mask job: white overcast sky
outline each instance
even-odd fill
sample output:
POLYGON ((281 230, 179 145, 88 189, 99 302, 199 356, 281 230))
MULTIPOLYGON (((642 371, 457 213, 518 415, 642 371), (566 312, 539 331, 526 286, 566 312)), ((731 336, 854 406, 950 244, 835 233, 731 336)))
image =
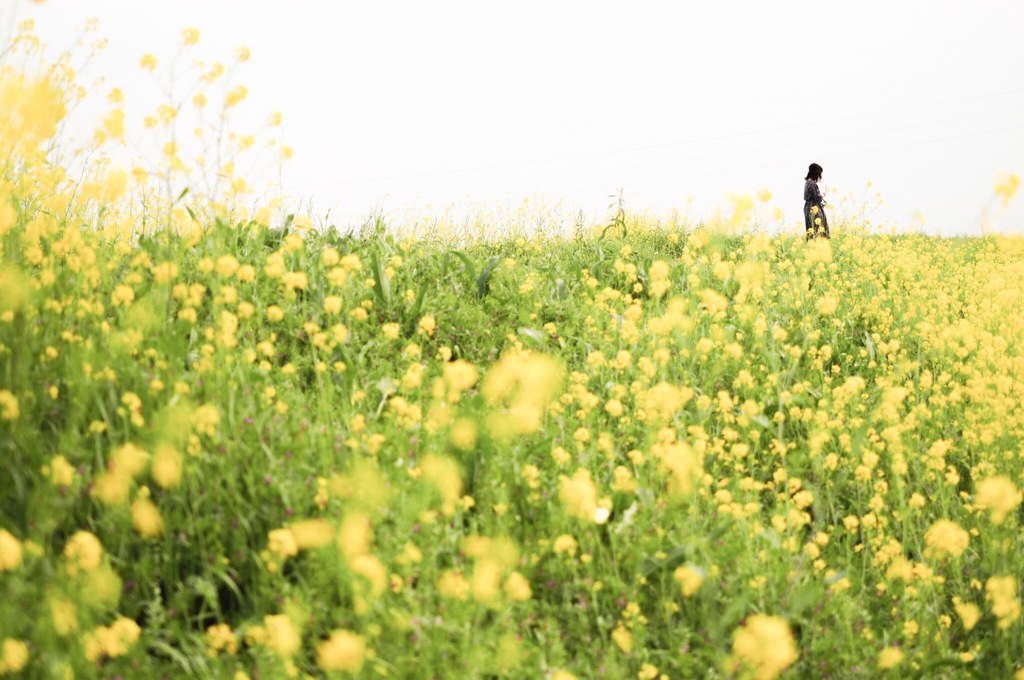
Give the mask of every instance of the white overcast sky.
MULTIPOLYGON (((514 2, 453 1, 51 0, 43 5, 18 4, 19 17, 35 17, 38 31, 52 45, 67 43, 87 18, 96 17, 111 46, 91 70, 136 99, 156 94, 137 62, 143 52, 171 56, 185 26, 202 30, 197 55, 224 59, 240 44, 251 48, 253 57, 238 77, 251 91, 246 107, 260 116, 279 109, 296 158, 284 169, 284 190, 332 212, 335 221, 358 221, 377 208, 396 215, 403 207, 514 201, 537 194, 603 217, 610 195, 622 187, 628 206, 663 211, 692 203, 696 219, 733 193, 750 193, 767 186, 791 225, 801 219, 803 177, 810 162, 823 164, 832 201, 848 191, 861 198, 881 192, 884 203, 873 212, 874 221, 910 225, 919 212, 927 232, 978 233, 982 208, 993 207, 993 185, 1000 172, 1024 172, 1024 1, 874 0, 805 2, 750 0, 648 2, 521 0, 514 2)), ((994 223, 1001 231, 1024 232, 1024 195, 994 223)))

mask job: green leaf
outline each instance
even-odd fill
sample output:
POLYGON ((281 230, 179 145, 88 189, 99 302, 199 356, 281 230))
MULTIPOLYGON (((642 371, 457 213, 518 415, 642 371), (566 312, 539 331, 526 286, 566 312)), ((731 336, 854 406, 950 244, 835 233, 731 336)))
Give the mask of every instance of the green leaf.
POLYGON ((768 429, 772 427, 772 423, 767 417, 762 414, 757 415, 749 416, 749 419, 764 428, 768 429))
POLYGON ((707 542, 714 542, 721 538, 735 525, 735 521, 731 518, 723 518, 711 532, 706 537, 707 542))
POLYGON ((240 589, 235 581, 231 578, 229 574, 222 570, 215 571, 215 575, 219 581, 223 583, 236 597, 240 601, 244 600, 240 589))
POLYGON ((215 609, 218 607, 218 600, 215 586, 210 580, 199 576, 193 576, 186 580, 186 584, 198 595, 202 597, 206 604, 215 609))
POLYGON ((539 344, 545 344, 546 340, 546 334, 542 331, 530 328, 521 327, 517 329, 517 334, 530 338, 539 344))
POLYGON ((487 264, 477 280, 477 296, 480 298, 484 298, 489 291, 489 280, 499 261, 499 256, 493 256, 488 260, 487 264))
POLYGON ((150 649, 166 656, 179 666, 185 674, 191 675, 195 671, 188 657, 179 650, 160 640, 152 640, 148 645, 150 649))
POLYGON ((766 529, 758 533, 756 537, 766 540, 773 548, 777 548, 781 547, 781 539, 778 533, 773 529, 766 529))
POLYGON ((471 280, 477 280, 476 269, 470 258, 464 253, 457 251, 449 251, 463 262, 465 268, 471 280))
POLYGON ((818 587, 811 583, 808 583, 796 588, 789 599, 789 607, 794 617, 800 616, 812 608, 822 600, 824 594, 818 587))
POLYGON ((599 243, 597 247, 598 253, 598 259, 589 269, 590 275, 596 277, 599 270, 606 262, 605 254, 599 243))
POLYGON ((937 676, 932 672, 940 668, 946 667, 953 668, 963 668, 963 662, 959 659, 948 658, 936 660, 924 665, 916 672, 909 676, 913 678, 932 678, 937 676))
POLYGON ((560 278, 556 280, 555 289, 555 298, 558 300, 563 301, 568 298, 568 291, 566 287, 563 279, 560 278))
POLYGON ((418 291, 412 308, 412 316, 414 319, 418 319, 420 315, 425 297, 430 281, 429 279, 425 279, 418 291))
POLYGON ((375 382, 374 385, 385 397, 395 390, 398 384, 396 381, 389 377, 385 377, 375 382))
POLYGON ((390 308, 392 297, 391 281, 382 265, 378 255, 375 251, 371 256, 371 266, 374 277, 374 293, 380 305, 386 309, 390 308))
POLYGON ((649 577, 657 571, 662 570, 672 569, 691 557, 693 550, 692 546, 688 544, 681 544, 674 547, 668 551, 664 559, 650 558, 645 559, 641 571, 643 577, 649 577))

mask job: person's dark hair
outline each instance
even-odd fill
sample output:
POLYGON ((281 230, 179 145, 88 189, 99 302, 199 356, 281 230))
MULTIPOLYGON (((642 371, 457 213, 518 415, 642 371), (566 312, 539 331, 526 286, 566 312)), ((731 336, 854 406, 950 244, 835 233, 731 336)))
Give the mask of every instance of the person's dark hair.
POLYGON ((820 165, 816 163, 812 163, 809 167, 807 177, 806 175, 805 180, 813 180, 817 181, 822 177, 823 169, 820 165))

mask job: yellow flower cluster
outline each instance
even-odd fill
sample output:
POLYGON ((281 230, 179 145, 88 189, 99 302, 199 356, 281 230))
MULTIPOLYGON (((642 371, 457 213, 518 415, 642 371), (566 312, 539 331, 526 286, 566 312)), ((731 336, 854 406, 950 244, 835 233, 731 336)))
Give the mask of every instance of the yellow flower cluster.
POLYGON ((757 680, 771 680, 775 678, 798 659, 796 645, 787 622, 777 617, 754 613, 733 635, 733 655, 737 662, 750 669, 757 680))
POLYGON ((16 673, 22 670, 28 662, 29 654, 28 646, 23 641, 9 638, 6 638, 0 648, 0 675, 4 675, 16 673))
POLYGON ((23 556, 22 546, 18 539, 5 529, 0 529, 0 572, 8 571, 12 571, 21 565, 23 556))
POLYGON ((64 556, 67 560, 66 568, 70 574, 74 574, 81 570, 86 572, 95 570, 100 566, 103 555, 103 548, 99 540, 91 533, 84 531, 78 531, 67 542, 64 549, 64 556))
POLYGON ((328 639, 320 643, 317 648, 317 658, 319 666, 325 671, 335 671, 351 673, 358 673, 362 668, 366 654, 366 647, 364 639, 351 631, 343 630, 335 630, 330 635, 328 639))
MULTIPOLYGON (((940 240, 837 225, 834 241, 742 233, 760 208, 753 197, 734 196, 729 211, 694 229, 679 216, 617 215, 621 230, 581 227, 577 239, 521 229, 528 206, 506 219, 499 239, 493 217, 383 225, 345 235, 315 214, 294 215, 282 201, 243 201, 255 179, 238 171, 257 136, 220 129, 251 94, 230 75, 250 54, 239 49, 233 63, 198 59, 199 29, 180 33, 181 61, 144 55, 140 66, 195 75, 193 90, 143 111, 140 123, 154 139, 152 164, 118 168, 109 152, 136 138, 126 92, 105 92, 90 158, 72 173, 52 152, 55 133, 81 97, 68 60, 20 76, 7 54, 42 59, 28 25, 0 56, 0 441, 3 526, 0 530, 0 674, 173 674, 188 665, 215 676, 416 675, 426 662, 442 677, 587 677, 688 678, 713 663, 724 676, 759 679, 802 674, 914 674, 934 658, 1008 678, 1022 671, 1019 538, 1024 430, 1024 239, 996 237, 940 240)), ((995 197, 1007 202, 1019 189, 1015 175, 997 183, 995 197)), ((274 138, 274 159, 292 155, 274 138)))
POLYGON ((134 620, 119 616, 110 626, 100 626, 85 635, 84 639, 85 653, 86 658, 93 662, 103 657, 114 658, 127 654, 129 650, 138 640, 142 631, 134 620))

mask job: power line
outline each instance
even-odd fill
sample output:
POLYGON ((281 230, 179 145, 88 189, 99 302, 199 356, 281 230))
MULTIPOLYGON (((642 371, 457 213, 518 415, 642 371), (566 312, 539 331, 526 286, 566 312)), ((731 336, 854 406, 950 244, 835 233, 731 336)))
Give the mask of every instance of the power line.
MULTIPOLYGON (((831 158, 842 158, 870 153, 881 153, 887 151, 926 144, 957 140, 984 135, 1024 129, 1024 124, 957 135, 927 139, 887 146, 840 153, 830 155, 831 158)), ((678 176, 639 181, 630 183, 631 186, 653 184, 664 182, 723 175, 784 166, 802 162, 803 159, 791 159, 789 160, 739 168, 731 168, 723 170, 704 173, 697 173, 685 176, 678 176)), ((566 191, 565 194, 571 194, 606 189, 606 187, 591 187, 591 188, 566 191)))
POLYGON ((971 96, 875 112, 847 116, 821 121, 788 125, 771 128, 682 140, 658 144, 609 150, 544 159, 512 162, 467 168, 331 182, 294 185, 293 189, 302 189, 344 186, 369 183, 440 176, 566 161, 689 145, 806 128, 810 126, 819 126, 927 109, 959 103, 1016 94, 1024 91, 1024 87, 1004 91, 971 96))
MULTIPOLYGON (((485 182, 475 184, 431 189, 423 191, 407 191, 394 194, 385 194, 389 198, 411 197, 420 194, 438 194, 504 185, 516 185, 576 177, 592 174, 599 171, 587 171, 546 176, 485 182)), ((924 144, 938 143, 982 135, 1021 129, 1024 125, 1016 125, 1006 127, 963 134, 930 138, 892 145, 831 154, 831 158, 840 158, 868 153, 875 153, 924 144)), ((655 184, 663 182, 687 180, 784 166, 802 162, 800 158, 791 160, 741 167, 733 167, 721 170, 632 182, 628 186, 655 184)), ((800 142, 754 150, 760 152, 789 148, 802 145, 809 142, 800 142)), ((372 196, 367 194, 348 198, 347 201, 380 200, 380 195, 372 196)), ((623 169, 632 170, 671 164, 678 161, 663 162, 629 167, 623 169)), ((594 187, 570 190, 562 193, 571 194, 607 189, 607 187, 594 187)), ((817 143, 853 138, 860 136, 855 134, 820 140, 817 143)), ((720 158, 730 154, 718 154, 713 156, 685 160, 691 162, 720 158)), ((916 126, 904 126, 883 132, 891 132, 916 126)), ((951 121, 940 121, 934 124, 939 124, 951 121)), ((744 150, 731 154, 746 153, 744 150)), ((333 202, 329 198, 326 203, 333 202)))

